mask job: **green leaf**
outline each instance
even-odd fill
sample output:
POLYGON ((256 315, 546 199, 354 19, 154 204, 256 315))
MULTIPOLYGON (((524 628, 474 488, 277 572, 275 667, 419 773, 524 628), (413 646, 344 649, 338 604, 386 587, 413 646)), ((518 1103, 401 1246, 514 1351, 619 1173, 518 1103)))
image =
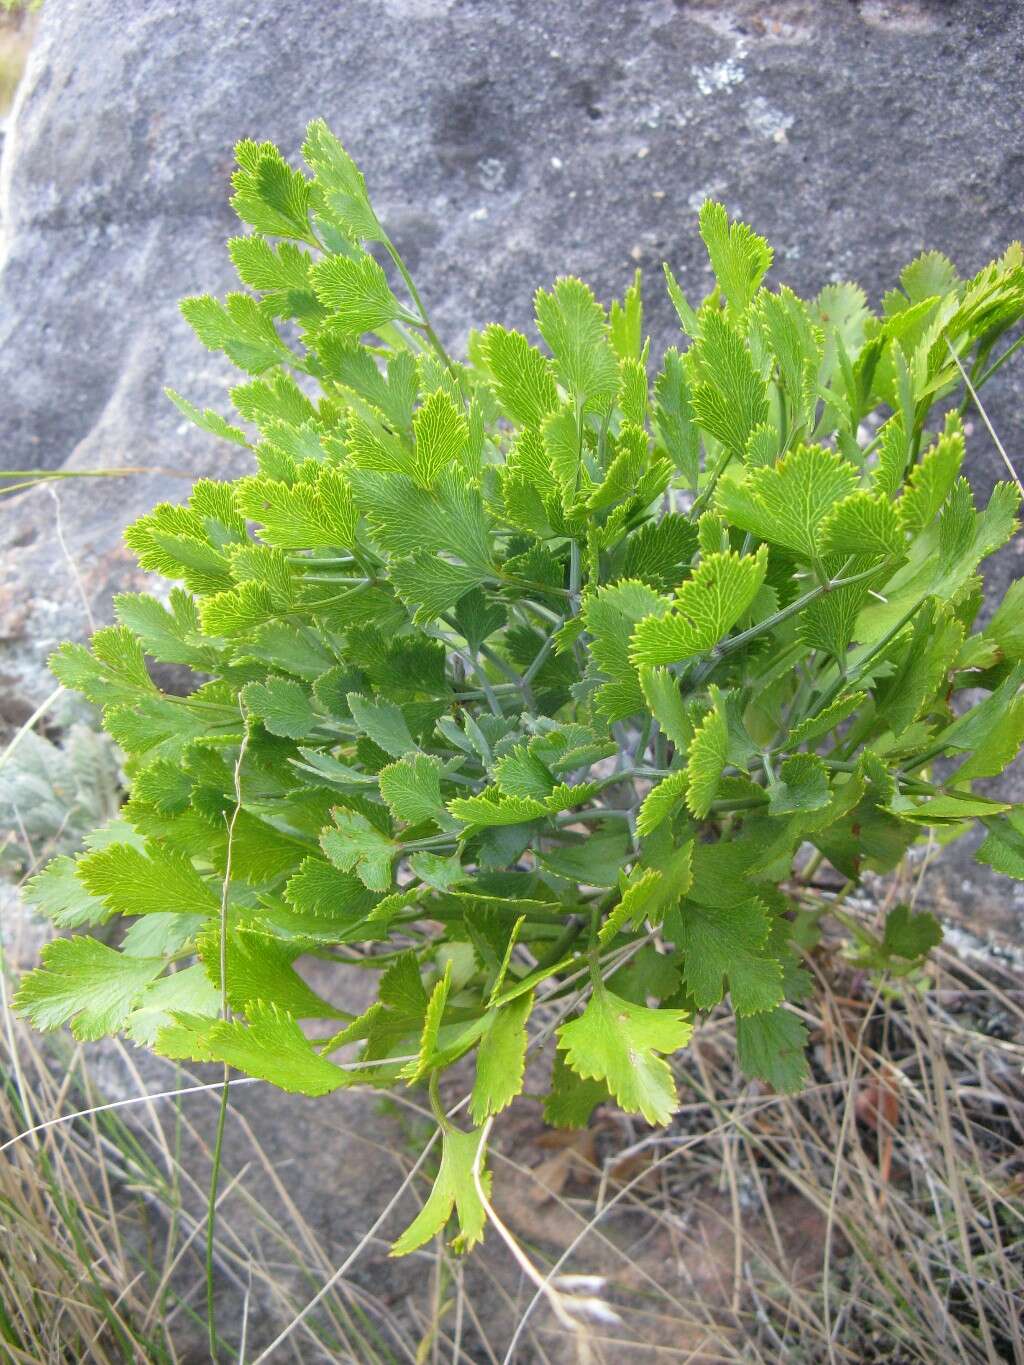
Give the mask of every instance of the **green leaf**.
POLYGON ((677 590, 672 612, 660 616, 648 616, 633 631, 630 655, 633 663, 654 665, 681 662, 712 650, 751 606, 764 580, 768 564, 767 551, 763 545, 754 555, 740 555, 732 551, 705 556, 692 577, 677 590))
POLYGON ((737 1053, 740 1066, 747 1075, 764 1081, 782 1093, 796 1093, 806 1084, 810 1071, 806 1055, 807 1031, 801 1020, 787 1009, 780 1007, 768 1012, 737 1018, 737 1053))
POLYGON ((417 555, 449 555, 478 570, 481 580, 494 572, 490 534, 490 523, 483 509, 479 491, 468 484, 459 470, 452 468, 440 476, 436 487, 429 490, 418 487, 412 479, 398 474, 387 475, 368 470, 353 470, 351 476, 358 503, 368 519, 374 538, 387 554, 398 557, 417 555))
POLYGON ((314 482, 289 484, 266 478, 256 477, 243 480, 236 486, 238 506, 245 515, 261 524, 259 534, 266 543, 284 549, 350 549, 355 543, 356 513, 348 480, 341 471, 331 466, 324 466, 318 472, 314 482))
POLYGON ((991 867, 994 871, 1024 881, 1024 809, 1018 807, 1008 815, 985 820, 987 835, 977 852, 976 857, 978 861, 991 867))
POLYGON ((439 1039, 452 981, 452 958, 446 963, 444 976, 436 982, 426 1005, 417 1056, 401 1068, 400 1075, 410 1084, 423 1078, 450 1059, 442 1056, 439 1050, 439 1039))
POLYGON ((817 739, 827 734, 862 706, 867 696, 865 691, 857 691, 838 698, 816 714, 807 717, 796 725, 790 732, 786 747, 794 748, 803 743, 817 739))
POLYGON ((413 609, 415 623, 427 623, 452 610, 468 594, 486 582, 490 575, 473 566, 454 564, 432 555, 418 554, 409 558, 391 561, 391 582, 402 600, 413 609))
POLYGON ((331 312, 331 327, 355 338, 367 332, 379 332, 381 328, 403 316, 403 309, 391 290, 384 270, 369 254, 361 253, 355 257, 330 254, 311 268, 310 279, 318 298, 331 312))
POLYGON ((1024 577, 1011 583, 985 630, 984 635, 995 643, 1003 656, 1012 662, 1024 658, 1024 577))
POLYGON ((819 293, 811 308, 816 322, 840 338, 847 353, 856 353, 863 344, 866 319, 870 316, 864 291, 857 285, 847 282, 842 282, 825 286, 819 293))
POLYGON ((696 818, 703 819, 707 816, 719 787, 721 776, 728 762, 729 746, 729 733, 727 719, 721 706, 714 703, 696 730, 690 743, 685 770, 685 797, 688 808, 696 818))
POLYGON ((556 376, 581 409, 605 410, 614 398, 618 384, 618 363, 609 339, 607 322, 604 312, 588 286, 577 278, 565 277, 557 280, 551 293, 538 289, 535 300, 537 325, 554 358, 556 376))
POLYGON ((245 432, 229 423, 211 408, 201 410, 168 386, 164 391, 183 415, 200 428, 240 446, 248 446, 249 442, 245 432))
POLYGON ((857 623, 858 638, 867 640, 877 638, 893 627, 925 596, 932 595, 949 602, 967 587, 981 560, 1005 543, 1014 533, 1020 498, 1019 490, 1007 483, 996 484, 987 507, 981 514, 974 511, 969 486, 962 478, 954 486, 943 508, 937 527, 931 526, 911 544, 906 565, 893 576, 886 586, 884 603, 871 602, 862 611, 857 623))
POLYGON ((662 887, 662 874, 658 869, 649 868, 630 878, 619 903, 611 912, 599 931, 598 940, 601 944, 609 943, 625 925, 641 925, 662 887))
POLYGON ((338 224, 354 240, 385 241, 386 237, 372 208, 364 178, 358 167, 321 118, 309 122, 301 153, 315 175, 313 202, 316 210, 338 224))
POLYGON ((85 888, 111 911, 127 915, 169 912, 208 915, 219 913, 220 893, 198 873, 188 859, 150 841, 143 850, 125 843, 115 843, 82 855, 77 862, 78 877, 85 888))
POLYGON ((909 531, 920 531, 932 521, 944 503, 958 476, 965 454, 965 447, 962 429, 958 420, 947 423, 946 431, 910 470, 905 490, 896 505, 901 525, 909 531))
POLYGON ((443 769, 440 760, 424 754, 412 754, 382 769, 379 775, 381 795, 396 819, 412 825, 425 821, 447 824, 448 817, 440 792, 440 780, 443 769))
POLYGON ((489 1013, 490 1021, 477 1049, 475 1084, 471 1095, 470 1112, 475 1124, 482 1124, 486 1118, 502 1110, 520 1093, 523 1083, 527 1042, 526 1024, 533 1006, 533 993, 527 992, 489 1013))
MULTIPOLYGON (((830 591, 808 604, 798 618, 797 632, 800 639, 809 648, 823 651, 838 660, 844 661, 847 649, 855 634, 863 638, 859 625, 863 604, 868 600, 870 580, 863 580, 830 591)), ((869 563, 874 557, 855 557, 849 565, 848 573, 853 576, 869 567, 869 563)), ((837 571, 842 565, 833 558, 826 567, 826 571, 837 571)))
POLYGON ((133 957, 159 957, 165 960, 192 947, 197 933, 209 922, 202 916, 164 912, 146 915, 131 923, 123 936, 120 947, 122 952, 133 957))
POLYGON ((317 858, 307 858, 286 884, 285 895, 290 903, 300 912, 315 916, 359 922, 375 905, 378 896, 368 890, 357 877, 317 858))
POLYGON ((567 843, 560 848, 537 853, 538 861, 550 872, 569 881, 604 887, 616 886, 621 867, 627 858, 628 839, 621 822, 615 821, 608 827, 597 830, 584 839, 567 843))
POLYGON ((236 144, 235 151, 238 168, 231 177, 235 192, 231 202, 239 218, 259 231, 270 235, 296 238, 317 245, 308 223, 310 185, 301 172, 291 170, 278 149, 270 142, 258 143, 245 139, 236 144))
POLYGON ((779 780, 770 786, 769 812, 773 815, 787 815, 800 811, 809 811, 821 809, 828 806, 831 796, 827 770, 823 761, 815 754, 794 754, 780 766, 779 780))
POLYGON ((422 982, 418 960, 414 952, 408 951, 398 956, 381 978, 379 989, 380 1001, 403 1019, 413 1022, 418 1028, 422 1027, 428 1003, 428 998, 422 982))
POLYGON ((191 591, 205 594, 230 589, 234 582, 227 553, 228 547, 244 538, 244 523, 234 508, 230 486, 196 483, 189 507, 160 504, 125 530, 125 542, 137 556, 142 567, 172 578, 183 579, 191 591), (227 506, 208 506, 219 501, 221 493, 227 493, 227 506))
POLYGON ((469 427, 465 414, 456 405, 445 389, 439 389, 428 396, 413 418, 415 445, 414 473, 418 482, 425 488, 433 486, 442 470, 462 460, 469 440, 469 427))
POLYGON ((558 396, 549 361, 518 332, 508 330, 496 324, 490 324, 484 332, 482 345, 484 357, 493 379, 496 397, 504 413, 511 419, 528 427, 541 427, 545 418, 557 408, 558 396))
POLYGON ((678 317, 681 329, 686 336, 696 339, 701 335, 701 329, 700 320, 687 300, 685 295, 669 266, 667 262, 662 264, 666 287, 678 317))
POLYGON ((795 425, 812 426, 817 398, 816 384, 823 352, 823 340, 820 332, 812 323, 807 305, 783 285, 776 295, 765 291, 759 296, 756 317, 766 341, 778 360, 780 380, 793 408, 795 425))
POLYGON ((895 494, 902 484, 910 449, 902 419, 899 413, 894 413, 883 425, 878 434, 880 442, 877 459, 877 466, 873 474, 873 484, 880 491, 889 495, 895 494))
POLYGON ((648 706, 662 730, 678 751, 686 751, 692 737, 694 727, 680 690, 679 681, 668 668, 644 666, 640 670, 641 686, 648 706))
POLYGON ((720 441, 729 454, 742 456, 751 433, 768 418, 769 409, 766 385, 756 370, 749 351, 738 334, 722 314, 714 311, 702 310, 701 337, 693 349, 703 380, 694 387, 691 398, 691 408, 696 423, 720 441))
POLYGON ((244 705, 272 734, 293 739, 306 738, 314 733, 321 719, 313 709, 306 688, 294 680, 269 675, 265 683, 251 683, 243 688, 240 695, 244 705))
POLYGON ((273 321, 261 308, 258 300, 247 294, 228 294, 223 305, 208 295, 186 298, 179 304, 182 314, 204 346, 213 351, 222 351, 240 368, 253 375, 259 375, 279 364, 291 362, 295 357, 278 333, 273 321))
POLYGON ((649 924, 660 924, 666 916, 691 889, 694 876, 695 845, 692 830, 687 830, 678 844, 674 843, 674 834, 663 825, 645 841, 640 867, 655 869, 660 875, 661 881, 650 884, 643 908, 649 924))
POLYGON ((855 491, 858 479, 857 471, 836 452, 817 445, 800 445, 774 466, 749 469, 743 484, 725 483, 719 484, 718 503, 724 514, 733 524, 765 541, 786 547, 804 559, 814 559, 825 551, 819 533, 819 526, 837 503, 855 491))
POLYGON ((268 587, 262 583, 249 581, 242 584, 236 589, 218 593, 202 602, 200 615, 203 631, 210 636, 231 639, 243 638, 283 614, 282 608, 268 587))
POLYGON ((78 644, 64 643, 50 658, 50 668, 59 681, 67 688, 81 692, 87 699, 98 705, 115 705, 119 702, 135 702, 143 694, 156 694, 157 690, 147 671, 141 646, 130 630, 124 626, 101 628, 91 638, 91 651, 78 644))
POLYGON ((152 1048, 160 1029, 172 1025, 174 1013, 186 1013, 192 1016, 214 1018, 219 1010, 220 1002, 219 993, 209 980, 201 964, 197 963, 159 978, 144 988, 139 998, 139 1003, 124 1023, 124 1033, 138 1044, 152 1048))
POLYGON ((425 1244, 444 1229, 454 1210, 458 1220, 459 1232, 451 1244, 457 1252, 467 1251, 482 1239, 486 1222, 486 1211, 477 1191, 473 1168, 480 1162, 480 1183, 489 1198, 491 1183, 490 1173, 483 1170, 481 1151, 483 1128, 466 1133, 450 1127, 442 1130, 442 1154, 440 1168, 430 1195, 417 1217, 391 1247, 391 1256, 407 1255, 425 1244))
POLYGON ((769 922, 761 901, 753 899, 734 907, 713 907, 687 903, 678 916, 677 945, 684 953, 683 976, 690 994, 699 1008, 709 1009, 723 997, 723 978, 727 978, 734 1008, 738 1016, 762 1013, 772 1009, 783 1001, 782 968, 776 959, 760 952, 768 940, 769 922))
POLYGON ((398 845, 374 826, 361 814, 338 808, 332 812, 336 828, 324 830, 320 837, 321 847, 332 863, 343 872, 354 871, 369 890, 384 892, 390 890, 392 883, 392 862, 398 851, 398 845))
POLYGON ((907 905, 899 904, 887 914, 883 937, 882 948, 887 955, 916 960, 925 956, 929 950, 942 942, 942 927, 934 916, 926 912, 913 912, 907 905))
POLYGON ((686 797, 690 776, 688 768, 682 768, 666 777, 653 787, 644 799, 637 817, 636 831, 642 838, 650 834, 675 811, 681 808, 686 797))
POLYGON ((154 1047, 156 1052, 170 1058, 222 1062, 246 1074, 266 1081, 289 1093, 322 1096, 359 1077, 357 1073, 347 1073, 316 1051, 292 1016, 274 1003, 256 1002, 247 1008, 248 1022, 240 1020, 196 1021, 185 1015, 178 1015, 175 1023, 158 1031, 154 1047))
POLYGON ((467 824, 477 828, 516 825, 535 820, 548 814, 547 805, 533 798, 503 795, 493 786, 474 796, 466 798, 456 798, 447 803, 450 813, 467 824))
POLYGON ((663 611, 667 603, 652 590, 640 582, 622 580, 614 584, 604 586, 586 597, 581 616, 591 637, 590 651, 594 664, 606 681, 597 692, 595 700, 599 711, 610 720, 623 719, 643 709, 644 701, 638 676, 629 653, 630 640, 638 623, 663 611))
POLYGON ((595 983, 593 993, 583 1014, 557 1030, 558 1047, 565 1052, 567 1064, 583 1079, 603 1081, 625 1112, 641 1114, 651 1125, 667 1124, 678 1103, 675 1085, 669 1065, 657 1054, 671 1054, 687 1044, 693 1029, 685 1012, 669 1009, 652 1009, 632 1003, 610 992, 603 984, 595 983))
POLYGON ((496 762, 492 770, 494 778, 505 795, 532 798, 542 801, 549 796, 555 784, 551 771, 536 753, 532 752, 532 746, 517 744, 496 762))
POLYGON ((119 623, 134 634, 145 652, 165 663, 178 663, 190 665, 204 671, 215 668, 219 660, 219 650, 199 638, 201 629, 198 609, 194 596, 177 588, 172 588, 166 604, 147 594, 124 593, 114 596, 114 606, 119 623))
POLYGON ((465 871, 458 852, 447 858, 427 852, 412 854, 408 861, 411 870, 420 880, 436 890, 446 892, 454 888, 468 883, 471 879, 470 874, 465 871))
POLYGON ((925 251, 903 269, 899 279, 912 304, 937 296, 944 296, 953 290, 958 282, 957 271, 947 257, 938 251, 925 251))
POLYGON ((954 780, 958 784, 982 777, 999 777, 1020 753, 1024 743, 1024 696, 1016 696, 1009 704, 1001 721, 979 740, 966 762, 958 766, 954 780))
POLYGON ((657 589, 673 589, 689 572, 691 561, 697 548, 697 529, 687 518, 676 514, 668 514, 658 521, 648 522, 628 539, 622 574, 623 578, 640 580, 657 589))
POLYGON ((772 262, 773 252, 767 241, 742 222, 729 223, 727 212, 722 204, 706 199, 699 212, 700 233, 705 243, 713 270, 720 289, 733 312, 742 314, 750 304, 772 262))
POLYGON ((1024 665, 1016 664, 989 696, 957 717, 937 735, 934 742, 936 747, 956 753, 970 751, 987 740, 994 726, 1003 724, 1010 706, 1016 704, 1024 679, 1024 665))
MULTIPOLYGON (((245 1013, 251 1001, 272 1001, 296 1018, 339 1018, 339 1011, 313 991, 294 969, 293 963, 303 950, 301 943, 287 942, 255 925, 238 925, 228 928, 223 947, 226 964, 227 998, 232 1008, 245 1013)), ((220 991, 222 943, 219 923, 213 921, 197 941, 197 953, 215 987, 220 991)))
MULTIPOLYGON (((300 451, 300 433, 311 431, 310 424, 317 418, 317 410, 292 377, 284 372, 277 372, 265 378, 231 388, 231 398, 242 417, 273 435, 275 441, 287 447, 285 452, 293 462, 303 457, 300 451)), ((316 448, 307 452, 319 459, 316 448)))
POLYGON ((115 912, 100 899, 89 892, 80 880, 75 862, 71 857, 61 856, 55 858, 40 872, 28 879, 23 886, 22 893, 25 904, 49 918, 57 928, 74 928, 103 923, 115 912))
POLYGON ((312 257, 289 242, 279 243, 276 248, 258 234, 231 238, 227 243, 229 254, 242 282, 259 291, 308 291, 308 277, 312 257))
POLYGON ((401 708, 391 702, 370 700, 358 693, 352 692, 347 695, 347 702, 353 717, 362 732, 389 755, 396 758, 404 757, 408 753, 416 751, 417 746, 401 708))
POLYGON ((613 300, 610 312, 610 335, 613 347, 620 360, 639 360, 641 353, 641 344, 643 315, 641 285, 642 276, 639 267, 635 272, 632 282, 625 292, 622 303, 613 300))
POLYGON ((581 1079, 567 1064, 562 1054, 556 1052, 553 1069, 551 1089, 544 1101, 544 1117, 546 1122, 556 1127, 570 1129, 581 1129, 586 1127, 595 1108, 611 1098, 606 1085, 601 1080, 581 1079))
POLYGON ((963 629, 950 610, 933 601, 927 601, 914 617, 908 648, 892 669, 892 674, 875 684, 875 693, 879 711, 894 734, 900 737, 918 716, 927 711, 937 692, 947 684, 947 678, 963 642, 963 629))
POLYGON ((823 554, 875 554, 894 558, 903 551, 903 537, 897 510, 884 494, 874 494, 860 490, 843 499, 824 518, 820 527, 820 546, 823 554))
POLYGON ((92 938, 77 935, 70 939, 56 939, 42 948, 40 967, 25 976, 13 1000, 13 1008, 40 1030, 52 1030, 70 1021, 73 1034, 81 1041, 91 1041, 115 1032, 122 1026, 144 988, 162 972, 165 966, 164 958, 132 957, 116 951, 92 938))
POLYGON ((691 403, 691 390, 682 358, 675 347, 666 350, 662 370, 655 382, 655 419, 660 437, 671 460, 689 487, 697 487, 699 467, 699 435, 694 421, 691 403))

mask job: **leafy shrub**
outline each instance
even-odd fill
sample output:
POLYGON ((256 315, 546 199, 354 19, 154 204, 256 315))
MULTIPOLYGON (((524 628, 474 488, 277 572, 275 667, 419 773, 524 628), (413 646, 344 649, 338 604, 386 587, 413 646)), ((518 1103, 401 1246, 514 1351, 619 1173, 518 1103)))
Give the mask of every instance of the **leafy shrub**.
MULTIPOLYGON (((968 281, 936 252, 915 259, 875 316, 854 284, 828 285, 811 303, 762 284, 773 254, 764 240, 709 201, 699 217, 717 286, 696 310, 665 271, 687 345, 668 349, 652 381, 638 278, 607 314, 582 281, 565 277, 535 296, 541 348, 498 324, 470 336, 467 364, 450 360, 352 162, 322 122, 312 123, 303 152, 312 180, 267 144, 240 143, 233 206, 253 232, 228 244, 246 293, 186 299, 182 311, 206 347, 223 352, 249 377, 230 392, 244 428, 170 395, 198 425, 252 451, 258 471, 233 483, 198 481, 186 506, 161 504, 126 532, 142 566, 176 581, 166 602, 133 593, 116 598, 117 624, 55 654, 57 678, 105 708, 105 727, 126 753, 131 797, 81 857, 56 861, 31 883, 32 901, 64 928, 132 918, 118 948, 84 935, 55 941, 19 991, 18 1007, 43 1029, 69 1022, 81 1040, 120 1030, 168 1057, 221 1062, 292 1091, 318 1096, 352 1083, 391 1087, 428 1080, 444 1143, 434 1194, 394 1251, 412 1251, 458 1214, 461 1247, 483 1233, 487 1126, 521 1089, 532 1010, 558 1041, 545 1114, 554 1125, 582 1125, 602 1100, 663 1125, 677 1106, 669 1058, 728 991, 745 1072, 785 1091, 806 1080, 805 1027, 791 1006, 810 989, 794 937, 812 932, 790 896, 810 856, 855 884, 867 868, 886 872, 929 830, 945 841, 984 820, 982 859, 1006 874, 1024 875, 1024 810, 972 793, 972 782, 1002 773, 1024 735, 1024 593, 1017 584, 983 630, 972 629, 983 599, 979 564, 1014 533, 1018 490, 1000 483, 981 512, 961 471, 965 439, 957 410, 928 435, 931 410, 959 388, 962 365, 983 383, 997 339, 1024 316, 1024 259, 1019 244, 968 281), (379 1000, 357 1018, 314 991, 294 965, 307 955, 380 969, 379 1000), (475 1054, 468 1131, 443 1113, 436 1082, 444 1067, 475 1054), (147 671, 146 656, 196 670, 191 696, 162 695, 147 671)), ((936 941, 935 921, 898 907, 877 944, 857 945, 869 968, 906 970, 936 941)))

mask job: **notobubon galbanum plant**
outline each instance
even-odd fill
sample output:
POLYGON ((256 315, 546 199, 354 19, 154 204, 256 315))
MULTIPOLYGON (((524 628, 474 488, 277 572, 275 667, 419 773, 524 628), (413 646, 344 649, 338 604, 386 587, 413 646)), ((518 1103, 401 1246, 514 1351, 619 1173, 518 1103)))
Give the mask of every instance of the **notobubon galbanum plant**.
MULTIPOLYGON (((608 313, 578 278, 536 292, 537 345, 498 324, 470 336, 465 364, 450 359, 369 200, 361 173, 322 122, 311 124, 303 151, 311 180, 266 143, 238 145, 233 206, 252 232, 228 243, 245 292, 185 300, 182 311, 205 346, 225 353, 248 377, 230 392, 244 428, 170 395, 199 426, 252 451, 256 471, 234 482, 198 481, 186 505, 160 504, 126 532, 141 565, 175 582, 167 597, 119 595, 116 624, 55 654, 57 678, 104 708, 105 727, 125 752, 131 795, 78 859, 58 858, 30 883, 30 901, 62 928, 116 927, 53 941, 16 1002, 40 1028, 69 1022, 80 1040, 118 1031, 170 1058, 218 1061, 295 1093, 428 1082, 444 1145, 434 1193, 393 1250, 408 1253, 458 1216, 458 1247, 483 1235, 489 1122, 521 1091, 528 1050, 555 1034, 545 1114, 552 1125, 583 1125, 601 1101, 664 1125, 678 1104, 670 1063, 702 1014, 730 998, 740 1067, 777 1089, 799 1089, 808 1073, 799 1003, 810 989, 799 955, 814 929, 802 889, 824 861, 852 886, 866 869, 889 871, 919 839, 946 842, 983 820, 982 862, 1024 877, 1024 811, 972 793, 973 780, 1002 773, 1024 737, 1024 587, 1014 585, 982 630, 980 563, 1014 533, 1019 492, 1003 482, 979 511, 966 480, 960 412, 932 413, 1001 364, 996 341, 1024 316, 1024 258, 1019 243, 969 281, 936 252, 915 259, 875 316, 854 284, 827 285, 813 302, 762 284, 773 254, 764 240, 709 201, 698 218, 717 286, 697 308, 665 270, 682 335, 655 367, 643 330, 639 277, 608 313), (354 1018, 321 968, 330 961, 379 971, 376 1003, 354 1018), (437 1078, 468 1053, 476 1070, 468 1105, 446 1115, 437 1078), (194 691, 168 696, 151 679, 146 657, 194 669, 194 691), (294 969, 298 957, 320 959, 324 998, 294 969)), ((901 905, 854 949, 871 970, 912 971, 937 937, 936 922, 901 905)))

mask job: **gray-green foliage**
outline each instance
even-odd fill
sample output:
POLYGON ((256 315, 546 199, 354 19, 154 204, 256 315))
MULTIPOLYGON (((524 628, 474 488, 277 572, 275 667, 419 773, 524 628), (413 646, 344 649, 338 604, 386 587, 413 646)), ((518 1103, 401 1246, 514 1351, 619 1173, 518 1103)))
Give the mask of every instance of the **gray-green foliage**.
POLYGON ((109 737, 84 720, 76 720, 64 731, 59 745, 31 731, 22 735, 4 764, 0 776, 0 865, 16 872, 30 867, 38 858, 75 851, 89 832, 106 821, 116 810, 122 794, 117 750, 109 737))
MULTIPOLYGON (((677 1106, 669 1057, 686 1043, 700 1014, 730 998, 742 1067, 784 1090, 806 1080, 805 1027, 790 1006, 811 988, 793 939, 794 859, 814 849, 847 879, 893 868, 916 839, 988 825, 982 857, 1010 875, 1024 876, 1024 811, 972 793, 972 781, 1002 772, 1024 735, 1024 593, 1011 592, 986 630, 973 628, 982 598, 980 563, 1014 533, 1018 491, 1001 483, 980 510, 961 471, 965 440, 957 411, 931 418, 959 388, 958 360, 982 383, 999 338, 1024 315, 1024 265, 1019 244, 968 281, 935 253, 911 263, 877 315, 854 284, 830 285, 809 302, 763 284, 772 254, 764 240, 709 202, 699 220, 718 285, 696 308, 667 274, 683 335, 657 368, 644 337, 639 278, 608 313, 582 281, 564 277, 535 298, 540 345, 495 323, 471 337, 467 363, 450 361, 350 159, 321 122, 312 124, 304 153, 314 177, 289 167, 271 144, 240 143, 234 205, 252 232, 229 243, 245 291, 183 304, 200 339, 239 365, 233 420, 173 398, 202 427, 252 450, 255 472, 233 483, 197 482, 187 505, 159 505, 126 534, 142 565, 176 581, 167 605, 133 594, 116 600, 118 623, 55 655, 57 677, 105 708, 105 727, 127 754, 132 793, 117 822, 75 863, 56 863, 33 881, 32 898, 66 925, 130 917, 124 940, 102 951, 85 935, 54 946, 18 995, 19 1008, 43 1027, 68 1021, 82 1038, 119 1028, 169 1057, 220 1062, 303 1094, 431 1080, 468 1052, 477 1059, 468 1133, 443 1118, 444 1152, 434 1196, 395 1249, 410 1252, 458 1214, 464 1246, 483 1233, 483 1126, 520 1091, 533 1009, 560 1021, 547 1117, 580 1125, 603 1099, 662 1124, 677 1106), (311 991, 294 966, 304 953, 331 957, 339 944, 381 968, 378 1002, 357 1018, 311 991), (191 696, 166 697, 151 679, 146 656, 192 667, 199 676, 191 696)), ((868 963, 913 965, 935 935, 902 909, 868 963)))

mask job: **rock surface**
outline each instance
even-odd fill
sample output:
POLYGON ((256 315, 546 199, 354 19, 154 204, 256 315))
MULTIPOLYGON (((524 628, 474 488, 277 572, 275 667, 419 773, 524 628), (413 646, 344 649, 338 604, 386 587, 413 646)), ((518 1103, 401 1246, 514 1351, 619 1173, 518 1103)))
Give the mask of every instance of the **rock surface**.
MULTIPOLYGON (((0 186, 0 461, 6 468, 149 471, 60 484, 60 511, 46 488, 5 498, 0 526, 0 722, 20 723, 50 690, 44 659, 57 642, 109 617, 110 594, 142 580, 119 543, 122 526, 158 499, 182 497, 198 474, 232 477, 245 462, 235 449, 187 426, 162 393, 166 384, 222 410, 226 368, 200 348, 175 307, 185 293, 223 292, 233 280, 223 242, 238 227, 228 203, 232 143, 241 136, 273 139, 294 156, 309 118, 324 115, 364 167, 377 206, 417 276, 436 323, 457 349, 468 327, 494 319, 527 326, 534 287, 568 270, 585 276, 605 298, 619 292, 637 264, 647 271, 647 319, 657 347, 670 339, 673 318, 658 279, 662 259, 698 294, 708 278, 694 210, 711 193, 767 235, 778 249, 772 278, 807 293, 834 279, 857 278, 876 300, 904 263, 926 247, 942 249, 970 273, 1021 234, 1024 167, 1017 74, 1024 56, 1024 9, 1014 0, 815 2, 811 0, 648 0, 642 5, 529 4, 527 0, 257 0, 231 7, 209 0, 47 0, 27 74, 5 131, 0 186)), ((1020 921, 1005 886, 950 849, 946 901, 997 904, 1004 928, 1020 921)), ((1010 450, 1020 449, 1024 365, 1008 366, 987 392, 987 408, 1010 450)), ((1003 471, 986 431, 977 423, 968 458, 983 493, 1003 471)), ((1019 549, 1009 548, 992 573, 996 592, 1018 573, 1019 549)), ((286 1150, 283 1118, 267 1138, 286 1150)))

